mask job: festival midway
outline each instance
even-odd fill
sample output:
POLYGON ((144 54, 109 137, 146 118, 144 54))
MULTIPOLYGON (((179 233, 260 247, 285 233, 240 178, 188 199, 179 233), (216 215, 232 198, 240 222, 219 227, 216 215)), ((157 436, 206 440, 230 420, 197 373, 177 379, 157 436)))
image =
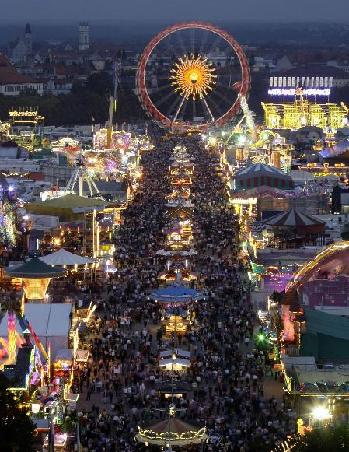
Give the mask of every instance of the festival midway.
POLYGON ((258 47, 238 42, 226 28, 197 19, 160 28, 139 51, 104 51, 90 40, 89 23, 79 24, 78 47, 51 43, 47 56, 44 44, 33 46, 30 24, 11 52, 0 52, 0 105, 12 100, 0 122, 0 451, 154 452, 159 451, 222 452, 349 451, 349 240, 349 146, 348 107, 344 101, 335 99, 349 87, 349 72, 330 65, 297 65, 295 50, 291 59, 278 50, 269 64, 256 54, 258 47), (85 104, 66 104, 62 125, 52 119, 66 96, 91 96, 85 104), (72 123, 68 110, 82 107, 90 117, 89 122, 72 123), (253 111, 256 79, 263 89, 257 112, 253 111), (137 96, 138 119, 134 119, 133 96, 137 96))

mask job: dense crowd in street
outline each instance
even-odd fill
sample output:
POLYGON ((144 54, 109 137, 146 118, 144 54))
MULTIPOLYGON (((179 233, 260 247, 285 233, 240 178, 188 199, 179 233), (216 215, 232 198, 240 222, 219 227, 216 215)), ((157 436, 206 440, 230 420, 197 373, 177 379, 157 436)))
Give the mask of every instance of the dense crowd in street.
POLYGON ((206 297, 194 305, 195 319, 184 337, 170 339, 172 345, 178 345, 191 352, 191 365, 187 372, 175 375, 175 379, 187 388, 184 397, 173 400, 177 409, 176 416, 195 426, 207 427, 208 441, 203 447, 207 451, 222 451, 243 452, 268 450, 289 431, 293 422, 274 399, 263 399, 263 382, 265 366, 263 353, 255 349, 253 343, 256 319, 249 297, 249 282, 239 256, 238 222, 228 204, 227 184, 219 162, 219 154, 205 148, 198 137, 171 139, 159 142, 155 149, 147 152, 142 156, 143 173, 138 192, 123 214, 123 223, 116 237, 116 263, 118 270, 96 296, 98 318, 87 340, 91 355, 87 366, 78 373, 74 383, 82 398, 80 410, 80 438, 82 447, 89 451, 129 451, 143 450, 144 446, 135 442, 136 426, 149 426, 166 417, 169 402, 160 395, 158 388, 170 378, 158 368, 158 357, 166 342, 161 325, 161 312, 159 305, 149 300, 149 293, 159 286, 159 273, 164 271, 165 260, 155 253, 164 247, 165 237, 162 230, 171 221, 165 199, 171 191, 168 169, 173 148, 179 143, 184 146, 195 164, 191 187, 193 247, 198 254, 190 257, 190 265, 197 276, 196 286, 206 297))

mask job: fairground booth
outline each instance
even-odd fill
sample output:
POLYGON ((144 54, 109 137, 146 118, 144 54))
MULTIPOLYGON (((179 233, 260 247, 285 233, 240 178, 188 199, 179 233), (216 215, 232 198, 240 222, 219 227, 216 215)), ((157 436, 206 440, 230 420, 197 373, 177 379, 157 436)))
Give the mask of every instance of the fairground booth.
POLYGON ((175 283, 166 287, 160 288, 154 291, 149 297, 156 302, 161 304, 163 312, 163 318, 165 330, 167 335, 175 334, 180 335, 186 334, 189 325, 192 317, 190 305, 204 298, 203 295, 195 289, 187 287, 179 283, 175 283))

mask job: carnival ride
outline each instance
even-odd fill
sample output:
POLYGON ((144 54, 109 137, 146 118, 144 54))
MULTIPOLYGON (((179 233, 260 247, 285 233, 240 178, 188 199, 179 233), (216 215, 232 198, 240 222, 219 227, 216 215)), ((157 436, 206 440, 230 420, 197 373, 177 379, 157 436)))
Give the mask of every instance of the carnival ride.
POLYGON ((86 166, 85 162, 83 158, 82 153, 75 161, 75 167, 65 189, 67 193, 74 192, 77 184, 78 184, 78 192, 79 196, 83 196, 83 184, 86 183, 88 188, 89 194, 91 197, 99 195, 99 191, 95 182, 90 172, 86 166))
POLYGON ((186 22, 168 27, 155 36, 146 47, 140 59, 136 79, 136 87, 141 104, 150 117, 164 127, 181 132, 193 130, 202 131, 215 126, 221 126, 233 119, 243 105, 250 86, 250 77, 248 61, 243 50, 236 40, 227 32, 208 23, 202 22, 186 22), (169 67, 164 63, 166 59, 171 62, 169 67))
MULTIPOLYGON (((267 129, 261 126, 257 126, 254 122, 253 113, 248 110, 248 112, 243 110, 243 115, 238 124, 229 131, 224 130, 224 136, 222 140, 225 148, 234 149, 238 166, 243 162, 249 161, 253 163, 260 163, 274 166, 286 172, 290 171, 292 153, 294 146, 286 142, 286 139, 273 130, 267 129)), ((221 140, 213 135, 208 137, 208 144, 216 145, 221 140)), ((245 107, 248 109, 247 102, 245 107)))
POLYGON ((32 326, 23 313, 23 309, 20 303, 15 304, 15 303, 10 302, 5 304, 5 310, 1 311, 3 319, 7 311, 7 331, 8 339, 1 338, 1 343, 2 347, 0 350, 0 370, 6 365, 15 364, 16 360, 17 348, 21 346, 23 342, 18 331, 16 329, 16 319, 23 333, 29 331, 43 359, 47 362, 50 358, 50 353, 44 347, 35 332, 32 326))
POLYGON ((339 241, 327 247, 318 254, 314 259, 303 266, 300 269, 286 287, 286 293, 297 289, 302 286, 321 270, 325 273, 348 273, 349 269, 349 241, 339 241))

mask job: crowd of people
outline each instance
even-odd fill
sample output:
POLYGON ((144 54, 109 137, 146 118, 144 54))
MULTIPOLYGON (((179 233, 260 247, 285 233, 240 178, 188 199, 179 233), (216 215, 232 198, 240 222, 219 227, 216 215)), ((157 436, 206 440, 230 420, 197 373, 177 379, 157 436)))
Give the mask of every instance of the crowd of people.
POLYGON ((206 427, 208 438, 201 450, 239 452, 268 451, 292 429, 293 421, 285 413, 275 399, 264 399, 263 382, 265 367, 264 354, 253 347, 253 341, 256 319, 249 297, 249 282, 244 268, 239 259, 239 237, 238 222, 228 204, 227 186, 218 151, 205 149, 198 136, 158 141, 156 149, 145 152, 142 157, 142 176, 138 191, 123 214, 123 221, 116 238, 116 265, 118 270, 96 296, 98 321, 86 342, 92 353, 86 367, 79 373, 74 384, 82 395, 79 417, 81 446, 87 451, 118 451, 127 452, 143 450, 145 446, 135 440, 138 426, 147 427, 167 417, 169 400, 164 397, 161 387, 174 380, 184 388, 182 397, 171 400, 176 409, 176 416, 195 426, 206 427), (165 206, 171 190, 169 166, 174 147, 179 144, 185 149, 194 164, 194 173, 191 177, 190 200, 195 207, 190 211, 195 255, 190 256, 190 267, 197 275, 196 288, 206 296, 191 307, 194 320, 183 337, 166 337, 161 323, 163 312, 159 305, 149 299, 149 293, 159 286, 159 274, 164 271, 165 260, 156 253, 165 246, 164 228, 171 222, 171 209, 165 206), (181 347, 191 352, 191 364, 186 372, 176 373, 163 372, 159 367, 159 351, 168 345, 181 347))

